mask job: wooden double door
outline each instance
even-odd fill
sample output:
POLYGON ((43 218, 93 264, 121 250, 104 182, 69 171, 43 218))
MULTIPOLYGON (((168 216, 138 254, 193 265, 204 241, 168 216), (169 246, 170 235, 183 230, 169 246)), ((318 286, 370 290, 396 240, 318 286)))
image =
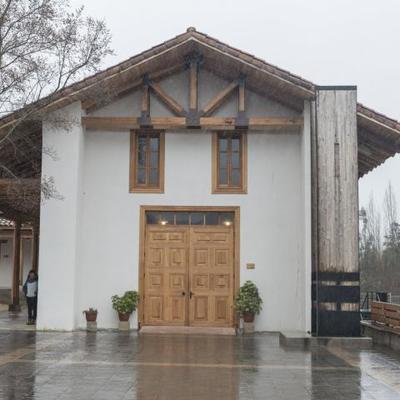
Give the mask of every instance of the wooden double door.
POLYGON ((233 226, 212 226, 147 225, 145 235, 144 276, 144 310, 143 325, 168 325, 222 327, 229 327, 233 325, 234 267, 234 249, 233 226))

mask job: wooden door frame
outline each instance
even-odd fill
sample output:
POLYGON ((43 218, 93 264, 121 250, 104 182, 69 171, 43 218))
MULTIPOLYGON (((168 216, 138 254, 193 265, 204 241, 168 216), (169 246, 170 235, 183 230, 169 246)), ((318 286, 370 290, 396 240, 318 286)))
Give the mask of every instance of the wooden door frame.
MULTIPOLYGON (((240 286, 240 206, 167 206, 141 205, 140 208, 139 245, 139 294, 140 298, 137 315, 138 319, 138 329, 140 329, 144 320, 144 276, 145 268, 144 264, 145 260, 145 243, 146 221, 146 212, 151 211, 156 211, 165 212, 169 211, 180 212, 230 212, 234 213, 234 219, 233 234, 234 240, 233 253, 233 263, 234 267, 233 274, 233 286, 234 290, 233 295, 234 297, 240 286)), ((238 322, 236 314, 234 314, 233 322, 233 326, 236 326, 238 322)))

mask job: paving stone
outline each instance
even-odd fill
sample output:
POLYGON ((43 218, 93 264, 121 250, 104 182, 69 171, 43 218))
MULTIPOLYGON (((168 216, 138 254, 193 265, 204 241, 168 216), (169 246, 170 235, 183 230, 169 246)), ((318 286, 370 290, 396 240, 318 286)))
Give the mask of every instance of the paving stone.
POLYGON ((61 333, 10 332, 2 331, 0 335, 0 399, 70 400, 91 399, 123 400, 136 399, 206 399, 343 400, 389 400, 400 399, 400 356, 381 347, 366 349, 332 348, 321 345, 307 349, 280 346, 278 334, 257 334, 239 337, 226 336, 172 335, 137 335, 133 333, 99 332, 95 335, 85 332, 61 333))

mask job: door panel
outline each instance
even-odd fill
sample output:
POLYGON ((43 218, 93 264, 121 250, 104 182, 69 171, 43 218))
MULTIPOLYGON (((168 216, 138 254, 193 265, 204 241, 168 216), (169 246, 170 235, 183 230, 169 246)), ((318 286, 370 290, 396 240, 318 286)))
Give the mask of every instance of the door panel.
POLYGON ((144 324, 152 325, 185 325, 187 321, 187 298, 186 294, 188 285, 187 281, 188 271, 188 235, 189 231, 188 227, 184 227, 168 226, 170 227, 148 225, 146 229, 145 250, 145 269, 144 284, 145 288, 144 309, 144 324))
POLYGON ((156 322, 161 322, 163 319, 163 298, 160 296, 149 296, 147 300, 147 301, 149 308, 149 317, 151 321, 156 322))
POLYGON ((191 300, 191 305, 193 309, 193 320, 191 321, 191 325, 194 323, 208 323, 209 317, 209 311, 208 296, 195 295, 191 300))
POLYGON ((169 226, 147 225, 145 243, 145 267, 144 284, 145 288, 144 309, 144 325, 182 325, 205 326, 233 326, 233 275, 234 271, 233 258, 233 226, 169 226))
POLYGON ((233 262, 233 228, 222 226, 190 226, 190 233, 189 286, 192 294, 189 303, 189 324, 195 326, 232 326, 233 322, 233 273, 234 269, 233 262))

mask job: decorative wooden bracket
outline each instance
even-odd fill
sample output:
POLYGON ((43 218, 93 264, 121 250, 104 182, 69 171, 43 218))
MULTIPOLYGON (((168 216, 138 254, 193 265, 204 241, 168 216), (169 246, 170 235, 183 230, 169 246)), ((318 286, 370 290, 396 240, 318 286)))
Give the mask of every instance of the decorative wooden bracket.
POLYGON ((201 112, 201 116, 204 117, 211 115, 216 109, 224 103, 231 94, 237 87, 239 83, 235 81, 229 84, 220 92, 209 101, 201 112))
POLYGON ((164 91, 159 84, 155 83, 149 83, 150 88, 152 89, 159 99, 163 102, 165 106, 177 116, 186 116, 186 112, 184 108, 174 99, 166 93, 164 91))
POLYGON ((236 127, 242 129, 247 128, 249 124, 249 120, 246 116, 245 101, 245 76, 241 74, 237 81, 235 81, 229 84, 220 92, 210 100, 201 112, 201 116, 205 117, 209 116, 228 99, 231 94, 238 88, 238 111, 236 121, 236 127))

